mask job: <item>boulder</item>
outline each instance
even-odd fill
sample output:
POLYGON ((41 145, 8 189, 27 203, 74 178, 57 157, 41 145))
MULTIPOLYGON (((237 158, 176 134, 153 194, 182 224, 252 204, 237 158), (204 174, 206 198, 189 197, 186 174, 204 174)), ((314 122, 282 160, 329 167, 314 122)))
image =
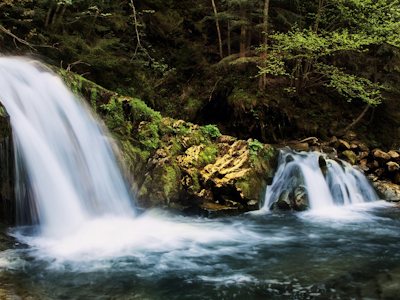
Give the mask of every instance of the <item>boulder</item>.
POLYGON ((394 162, 390 161, 386 163, 387 167, 389 172, 394 172, 400 169, 399 163, 398 165, 396 162, 394 162))
POLYGON ((389 154, 392 159, 396 159, 400 157, 399 153, 396 151, 392 150, 387 153, 388 154, 389 154))
POLYGON ((276 207, 282 210, 290 210, 293 208, 293 204, 291 199, 289 197, 289 191, 287 190, 283 190, 279 196, 279 198, 277 202, 276 203, 276 207))
POLYGON ((372 184, 375 189, 378 193, 381 198, 388 201, 392 201, 396 202, 400 201, 400 187, 399 185, 387 182, 385 181, 377 180, 372 182, 372 184))
POLYGON ((306 190, 304 187, 299 187, 294 190, 294 209, 298 211, 303 211, 308 209, 309 208, 309 204, 308 197, 306 190))
POLYGON ((356 137, 357 135, 352 131, 347 131, 345 135, 343 136, 344 138, 345 139, 349 141, 353 141, 356 137))
POLYGON ((391 159, 391 156, 387 153, 379 149, 378 149, 373 152, 373 156, 378 159, 386 161, 391 159))
POLYGON ((352 151, 350 150, 346 150, 341 153, 340 158, 342 158, 349 161, 352 165, 356 164, 358 156, 352 151))

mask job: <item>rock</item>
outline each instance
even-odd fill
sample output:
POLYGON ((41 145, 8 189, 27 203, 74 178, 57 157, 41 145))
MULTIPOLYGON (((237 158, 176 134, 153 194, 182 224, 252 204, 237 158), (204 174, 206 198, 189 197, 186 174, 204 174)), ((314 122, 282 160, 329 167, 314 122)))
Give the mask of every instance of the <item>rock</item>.
POLYGON ((378 161, 374 160, 372 166, 374 168, 379 168, 379 164, 378 161))
POLYGON ((400 187, 399 185, 383 181, 377 180, 372 182, 373 187, 377 190, 378 194, 385 200, 389 201, 393 201, 397 202, 400 201, 400 187))
POLYGON ((364 151, 363 152, 359 152, 358 157, 358 158, 360 161, 367 157, 368 157, 369 153, 364 151))
POLYGON ((336 147, 336 145, 338 142, 338 140, 336 136, 333 136, 329 142, 329 145, 335 147, 336 147))
POLYGON ((357 155, 352 151, 350 150, 346 150, 341 153, 340 157, 345 159, 349 161, 352 165, 355 165, 357 161, 357 155))
POLYGON ((399 170, 400 168, 399 164, 398 164, 395 162, 389 161, 391 162, 387 162, 386 164, 389 172, 393 172, 399 170))
POLYGON ((392 150, 391 150, 386 154, 389 154, 390 155, 392 159, 396 159, 400 157, 400 156, 396 151, 392 150))
POLYGON ((350 147, 349 143, 341 139, 340 138, 336 144, 336 148, 341 149, 350 149, 350 147))
POLYGON ((318 159, 318 163, 321 170, 321 171, 326 178, 327 173, 328 169, 327 171, 327 166, 325 158, 321 155, 320 155, 318 159))
POLYGON ((386 161, 391 159, 391 156, 387 153, 386 153, 379 149, 378 149, 374 151, 373 154, 375 158, 383 160, 387 160, 386 161))
POLYGON ((309 207, 308 196, 305 188, 303 187, 299 187, 295 189, 294 194, 294 209, 298 211, 303 211, 308 209, 309 207))
POLYGON ((283 190, 285 191, 282 191, 277 202, 276 203, 277 208, 281 209, 282 210, 291 210, 293 206, 292 202, 289 197, 289 191, 287 190, 283 190))
POLYGON ((362 142, 358 142, 358 146, 359 150, 363 152, 370 153, 370 151, 368 147, 363 143, 362 142))
POLYGON ((395 184, 399 184, 400 182, 400 173, 398 172, 396 172, 394 177, 393 178, 393 183, 395 184))
POLYGON ((379 178, 385 171, 385 169, 383 168, 379 168, 375 170, 374 172, 379 178))
POLYGON ((354 167, 356 167, 360 170, 364 172, 367 172, 371 169, 366 165, 361 164, 356 166, 354 167))
POLYGON ((295 143, 291 144, 288 144, 288 146, 294 150, 299 151, 309 151, 309 144, 307 143, 295 143))
POLYGON ((356 138, 356 134, 352 131, 347 131, 345 135, 344 136, 345 139, 351 141, 352 141, 356 138))
POLYGON ((216 143, 226 143, 230 145, 232 145, 236 140, 237 139, 231 136, 224 135, 220 135, 217 139, 216 143))

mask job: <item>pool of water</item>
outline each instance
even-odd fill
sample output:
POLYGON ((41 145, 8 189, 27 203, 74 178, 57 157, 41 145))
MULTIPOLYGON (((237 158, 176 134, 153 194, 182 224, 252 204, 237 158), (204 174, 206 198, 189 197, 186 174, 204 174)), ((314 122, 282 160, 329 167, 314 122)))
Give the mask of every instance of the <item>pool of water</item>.
POLYGON ((11 228, 8 233, 16 238, 15 248, 0 252, 0 282, 6 282, 18 295, 32 299, 400 299, 400 207, 382 202, 378 202, 309 212, 276 214, 258 212, 225 219, 209 219, 177 216, 158 211, 151 211, 135 219, 125 218, 111 218, 93 219, 82 224, 69 234, 45 236, 39 234, 36 227, 11 228))

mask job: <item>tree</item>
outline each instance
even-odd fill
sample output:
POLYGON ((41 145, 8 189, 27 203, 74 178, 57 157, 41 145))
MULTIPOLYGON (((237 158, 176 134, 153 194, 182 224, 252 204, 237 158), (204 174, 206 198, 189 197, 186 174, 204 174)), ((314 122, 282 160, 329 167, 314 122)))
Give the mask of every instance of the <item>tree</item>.
POLYGON ((358 118, 346 130, 355 125, 365 114, 369 107, 379 104, 382 99, 382 92, 386 87, 377 80, 377 67, 373 68, 376 76, 366 76, 360 71, 354 72, 337 63, 337 58, 347 55, 364 55, 372 47, 385 44, 389 44, 396 47, 400 44, 396 33, 400 28, 400 15, 398 9, 398 1, 377 0, 379 1, 337 0, 328 2, 323 0, 318 0, 316 4, 316 11, 313 15, 313 21, 308 29, 295 26, 287 33, 276 33, 270 37, 271 45, 264 44, 260 51, 269 53, 263 65, 259 66, 261 75, 268 74, 276 76, 287 76, 290 80, 290 86, 285 90, 291 93, 301 94, 304 90, 314 86, 325 86, 335 90, 349 101, 356 98, 361 99, 366 103, 366 107, 358 118))

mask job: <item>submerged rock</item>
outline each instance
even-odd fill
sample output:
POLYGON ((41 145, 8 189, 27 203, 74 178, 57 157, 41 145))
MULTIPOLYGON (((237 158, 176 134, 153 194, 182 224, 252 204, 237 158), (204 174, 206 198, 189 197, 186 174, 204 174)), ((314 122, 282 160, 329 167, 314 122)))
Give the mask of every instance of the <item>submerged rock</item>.
POLYGON ((294 190, 294 209, 298 211, 304 211, 308 209, 309 208, 309 204, 307 192, 305 188, 303 187, 299 187, 294 190))

